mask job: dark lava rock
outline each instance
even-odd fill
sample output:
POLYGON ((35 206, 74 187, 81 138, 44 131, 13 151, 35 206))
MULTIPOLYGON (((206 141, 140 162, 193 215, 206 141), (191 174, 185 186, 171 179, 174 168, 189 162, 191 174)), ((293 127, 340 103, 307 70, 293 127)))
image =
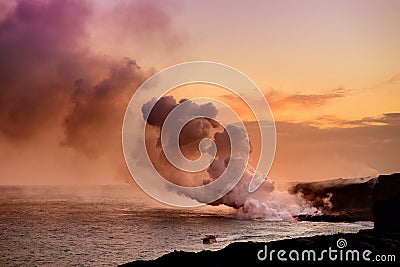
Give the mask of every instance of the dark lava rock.
MULTIPOLYGON (((328 214, 319 216, 300 215, 298 220, 323 221, 351 221, 355 220, 373 218, 375 225, 373 230, 365 230, 355 234, 338 234, 326 236, 319 236, 282 240, 267 243, 243 242, 233 243, 218 251, 209 251, 193 252, 175 251, 150 261, 135 261, 121 266, 240 266, 269 266, 327 265, 331 266, 340 264, 364 266, 379 265, 399 266, 400 258, 400 233, 398 217, 398 212, 400 205, 400 173, 389 175, 382 175, 375 179, 359 180, 355 183, 348 181, 337 180, 305 184, 299 184, 292 188, 292 193, 301 193, 307 199, 325 209, 330 208, 325 206, 324 198, 329 197, 332 203, 328 214), (289 256, 292 250, 296 250, 299 254, 299 260, 290 260, 289 256), (327 252, 321 253, 328 249, 335 250, 336 260, 331 260, 327 252), (279 260, 277 255, 280 250, 285 251, 286 262, 279 260), (371 252, 367 257, 368 261, 361 257, 366 250, 371 252), (355 250, 359 253, 358 261, 353 256, 355 250), (314 261, 310 250, 315 251, 316 261, 314 261), (352 251, 347 261, 345 259, 348 250, 352 251), (267 257, 263 260, 258 259, 257 254, 262 259, 267 251, 267 257), (359 216, 360 212, 365 212, 366 216, 359 216), (270 252, 274 250, 272 258, 270 252)), ((292 258, 296 259, 296 253, 292 258)))
POLYGON ((389 175, 382 175, 378 177, 374 187, 373 194, 373 209, 372 207, 374 218, 374 227, 377 231, 384 232, 400 232, 399 212, 400 202, 400 173, 389 175))
POLYGON ((223 249, 218 251, 209 251, 193 252, 175 251, 165 255, 155 260, 147 261, 135 261, 120 266, 228 266, 232 267, 241 264, 245 266, 280 266, 317 265, 332 266, 344 263, 354 265, 362 266, 377 265, 376 256, 384 255, 386 262, 379 262, 379 265, 384 265, 397 266, 400 259, 400 233, 379 233, 373 230, 369 230, 354 234, 340 234, 325 236, 319 236, 291 239, 276 241, 267 243, 243 242, 232 243, 223 249), (286 251, 283 257, 286 261, 279 260, 277 254, 280 250, 286 251), (338 240, 345 240, 346 244, 344 247, 338 247, 338 240), (346 254, 349 249, 352 251, 357 250, 358 257, 356 255, 346 254), (335 260, 329 259, 329 250, 332 251, 331 255, 335 260), (313 254, 309 254, 310 249, 315 251, 315 259, 313 254), (265 257, 265 251, 268 254, 264 260, 258 259, 257 254, 262 259, 265 257), (369 261, 364 260, 363 253, 366 255, 369 261), (298 252, 298 259, 296 254, 290 251, 295 250, 298 252), (371 254, 363 252, 367 250, 371 251, 371 254), (272 257, 270 257, 272 249, 273 251, 272 257), (322 250, 327 250, 324 254, 322 250), (292 254, 292 259, 288 256, 292 254))

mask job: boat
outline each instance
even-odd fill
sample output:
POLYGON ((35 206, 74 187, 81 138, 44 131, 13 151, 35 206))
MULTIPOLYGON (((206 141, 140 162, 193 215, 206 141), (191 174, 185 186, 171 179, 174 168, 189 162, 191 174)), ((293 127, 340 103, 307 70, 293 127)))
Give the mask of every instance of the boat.
POLYGON ((215 235, 207 235, 207 237, 206 235, 204 239, 203 237, 203 244, 208 244, 215 243, 217 242, 217 238, 216 240, 217 236, 215 235))

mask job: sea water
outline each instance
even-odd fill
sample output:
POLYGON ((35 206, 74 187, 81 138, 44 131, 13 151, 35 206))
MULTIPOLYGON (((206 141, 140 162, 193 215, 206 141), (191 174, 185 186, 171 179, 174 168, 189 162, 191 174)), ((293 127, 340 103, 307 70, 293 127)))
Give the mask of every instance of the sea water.
POLYGON ((130 186, 117 186, 75 187, 33 186, 1 186, 0 191, 0 266, 45 266, 66 265, 95 266, 102 265, 113 266, 135 260, 143 260, 154 259, 166 253, 176 250, 195 251, 220 249, 233 242, 258 241, 262 242, 275 240, 342 232, 351 233, 374 227, 372 222, 340 223, 314 222, 280 222, 245 220, 236 218, 234 209, 225 207, 175 208, 148 201, 144 195, 130 186), (216 244, 202 244, 202 238, 210 234, 218 236, 216 244))

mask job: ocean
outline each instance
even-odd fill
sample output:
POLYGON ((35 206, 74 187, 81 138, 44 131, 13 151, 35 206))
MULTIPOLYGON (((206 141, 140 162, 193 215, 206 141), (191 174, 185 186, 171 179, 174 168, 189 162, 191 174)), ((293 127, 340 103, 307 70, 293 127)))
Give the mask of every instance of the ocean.
POLYGON ((276 222, 238 219, 234 209, 208 206, 196 208, 173 208, 149 200, 131 186, 62 187, 50 186, 1 186, 0 191, 0 266, 100 266, 114 266, 135 260, 154 259, 166 253, 176 250, 195 251, 220 249, 233 242, 258 241, 262 242, 282 239, 342 232, 353 233, 363 229, 373 228, 373 222, 338 223, 318 222, 276 222), (202 238, 209 234, 218 235, 218 242, 213 244, 202 244, 202 238))

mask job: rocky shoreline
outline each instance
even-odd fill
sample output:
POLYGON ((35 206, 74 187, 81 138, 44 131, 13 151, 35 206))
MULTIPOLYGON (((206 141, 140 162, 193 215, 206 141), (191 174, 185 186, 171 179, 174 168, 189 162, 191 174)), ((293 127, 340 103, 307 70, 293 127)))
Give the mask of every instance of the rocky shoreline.
POLYGON ((331 265, 339 264, 345 262, 346 252, 350 250, 358 250, 358 262, 355 255, 353 261, 352 255, 348 254, 349 263, 359 265, 369 265, 377 263, 375 256, 386 257, 384 262, 382 261, 378 264, 397 266, 400 259, 400 233, 382 233, 372 230, 365 230, 355 234, 338 234, 282 240, 265 243, 245 242, 232 243, 223 249, 218 251, 210 251, 206 250, 199 252, 193 252, 175 251, 167 254, 155 260, 147 261, 135 261, 121 266, 237 266, 238 263, 244 263, 248 266, 285 265, 292 265, 303 264, 312 265, 316 264, 331 265), (304 254, 302 251, 315 250, 315 262, 312 255, 304 254), (345 240, 347 245, 341 249, 338 248, 338 242, 345 240), (369 261, 363 259, 363 254, 366 250, 371 251, 368 256, 369 261), (277 255, 280 250, 286 251, 281 258, 287 261, 281 261, 277 255), (329 248, 331 248, 331 259, 336 256, 336 260, 329 259, 329 248), (293 249, 299 253, 297 258, 295 253, 290 254, 293 249), (322 250, 328 250, 323 255, 321 260, 322 250), (342 252, 342 260, 340 260, 340 249, 342 252), (271 250, 275 251, 270 258, 271 250), (267 256, 264 255, 266 250, 267 256), (260 256, 261 260, 257 257, 260 256))
MULTIPOLYGON (((349 263, 353 265, 385 265, 398 266, 400 259, 400 225, 397 214, 400 206, 400 173, 389 175, 384 175, 355 184, 329 183, 325 188, 314 184, 301 184, 293 189, 304 193, 311 199, 313 193, 316 203, 326 194, 333 192, 339 194, 345 192, 343 196, 350 205, 349 210, 361 209, 368 213, 366 217, 372 216, 375 225, 373 230, 365 230, 355 234, 344 234, 326 235, 282 240, 265 243, 261 242, 241 242, 233 243, 218 251, 209 251, 193 252, 175 251, 162 256, 157 259, 149 261, 134 261, 120 266, 234 266, 241 262, 247 266, 255 266, 276 265, 280 266, 301 264, 312 265, 334 265, 342 263, 349 263), (311 190, 314 186, 317 190, 311 190)), ((320 217, 309 216, 306 220, 323 221, 348 221, 339 215, 331 215, 334 213, 320 217)), ((344 201, 337 194, 336 200, 342 206, 344 201)), ((337 206, 333 206, 335 212, 340 212, 337 206)), ((345 211, 346 206, 343 206, 341 212, 345 211)))

